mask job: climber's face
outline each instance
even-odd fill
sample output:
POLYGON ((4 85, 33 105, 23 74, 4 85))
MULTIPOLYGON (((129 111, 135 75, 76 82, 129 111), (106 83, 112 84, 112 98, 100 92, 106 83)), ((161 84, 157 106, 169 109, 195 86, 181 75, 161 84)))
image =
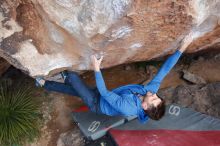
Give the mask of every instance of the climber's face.
POLYGON ((150 93, 152 92, 147 92, 147 93, 144 97, 142 103, 143 104, 141 104, 143 109, 146 110, 151 107, 153 106, 156 107, 163 101, 155 94, 150 93))

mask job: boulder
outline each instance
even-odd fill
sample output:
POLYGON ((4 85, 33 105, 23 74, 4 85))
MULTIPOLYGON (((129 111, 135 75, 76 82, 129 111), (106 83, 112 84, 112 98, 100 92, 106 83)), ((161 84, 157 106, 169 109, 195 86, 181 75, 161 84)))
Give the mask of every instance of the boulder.
POLYGON ((201 77, 197 75, 187 71, 188 70, 184 70, 183 73, 184 73, 183 76, 184 79, 194 84, 206 84, 207 82, 201 77))
POLYGON ((31 76, 47 76, 68 68, 76 71, 91 70, 90 55, 94 54, 99 55, 104 54, 103 68, 114 66, 120 64, 138 61, 148 60, 164 56, 173 53, 179 45, 181 40, 185 36, 191 31, 195 31, 197 39, 189 46, 188 53, 214 47, 218 49, 220 30, 219 24, 220 10, 220 1, 200 0, 195 0, 191 1, 185 0, 167 0, 165 1, 157 0, 64 0, 0 0, 0 55, 14 66, 22 70, 31 76))

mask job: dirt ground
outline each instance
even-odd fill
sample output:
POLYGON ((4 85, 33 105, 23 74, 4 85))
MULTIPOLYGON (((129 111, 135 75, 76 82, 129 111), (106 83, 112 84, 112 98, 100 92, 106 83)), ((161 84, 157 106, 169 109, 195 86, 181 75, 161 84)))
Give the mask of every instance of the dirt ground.
MULTIPOLYGON (((67 132, 71 131, 75 131, 75 142, 74 146, 79 146, 83 145, 83 138, 79 130, 71 118, 71 111, 83 105, 82 101, 77 97, 70 96, 59 93, 53 92, 49 92, 40 88, 36 88, 36 98, 38 98, 42 101, 42 105, 41 109, 43 120, 41 132, 41 136, 32 144, 28 144, 25 146, 64 146, 59 137, 67 132)), ((186 56, 181 59, 175 67, 168 75, 162 83, 161 88, 175 87, 179 85, 185 84, 189 84, 189 82, 182 79, 182 70, 187 70, 192 73, 199 76, 203 77, 208 83, 213 82, 220 81, 220 54, 216 54, 207 57, 201 56, 191 57, 191 61, 187 61, 186 56)), ((122 65, 116 67, 103 70, 103 74, 107 87, 111 89, 127 84, 134 84, 147 83, 157 72, 161 62, 152 63, 154 64, 137 63, 122 65)), ((94 76, 93 72, 87 72, 81 75, 84 81, 85 81, 91 86, 95 86, 94 76)), ((33 85, 34 83, 34 79, 29 79, 33 85)))

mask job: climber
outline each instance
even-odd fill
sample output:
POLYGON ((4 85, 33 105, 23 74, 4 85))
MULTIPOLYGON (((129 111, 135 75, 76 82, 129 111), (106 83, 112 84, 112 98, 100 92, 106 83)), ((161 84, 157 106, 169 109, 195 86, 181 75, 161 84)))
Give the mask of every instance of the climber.
POLYGON ((52 81, 47 81, 42 78, 36 78, 36 85, 44 88, 50 91, 55 91, 75 96, 79 96, 92 112, 95 112, 99 114, 104 114, 112 116, 118 115, 125 116, 132 116, 136 115, 141 123, 145 123, 147 121, 148 117, 154 120, 158 120, 164 115, 165 111, 165 101, 156 94, 164 77, 166 76, 176 63, 182 54, 188 46, 193 40, 193 33, 189 33, 182 42, 181 46, 174 54, 169 57, 160 69, 156 75, 148 84, 144 85, 128 85, 122 86, 111 91, 107 89, 100 70, 100 66, 103 59, 103 56, 98 59, 93 55, 91 57, 92 64, 94 69, 97 88, 93 89, 89 87, 80 79, 79 75, 75 72, 68 71, 60 72, 64 80, 64 83, 60 83, 52 81))

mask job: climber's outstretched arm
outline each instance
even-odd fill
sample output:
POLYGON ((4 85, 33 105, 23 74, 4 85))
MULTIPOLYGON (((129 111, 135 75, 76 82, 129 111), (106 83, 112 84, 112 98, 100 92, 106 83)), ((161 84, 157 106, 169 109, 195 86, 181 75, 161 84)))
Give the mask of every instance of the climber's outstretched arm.
POLYGON ((147 84, 144 87, 146 91, 149 91, 156 94, 159 89, 161 83, 165 77, 167 75, 177 62, 182 54, 191 43, 192 42, 194 38, 193 35, 195 33, 191 32, 185 37, 180 48, 172 55, 168 58, 158 72, 152 80, 147 84))

